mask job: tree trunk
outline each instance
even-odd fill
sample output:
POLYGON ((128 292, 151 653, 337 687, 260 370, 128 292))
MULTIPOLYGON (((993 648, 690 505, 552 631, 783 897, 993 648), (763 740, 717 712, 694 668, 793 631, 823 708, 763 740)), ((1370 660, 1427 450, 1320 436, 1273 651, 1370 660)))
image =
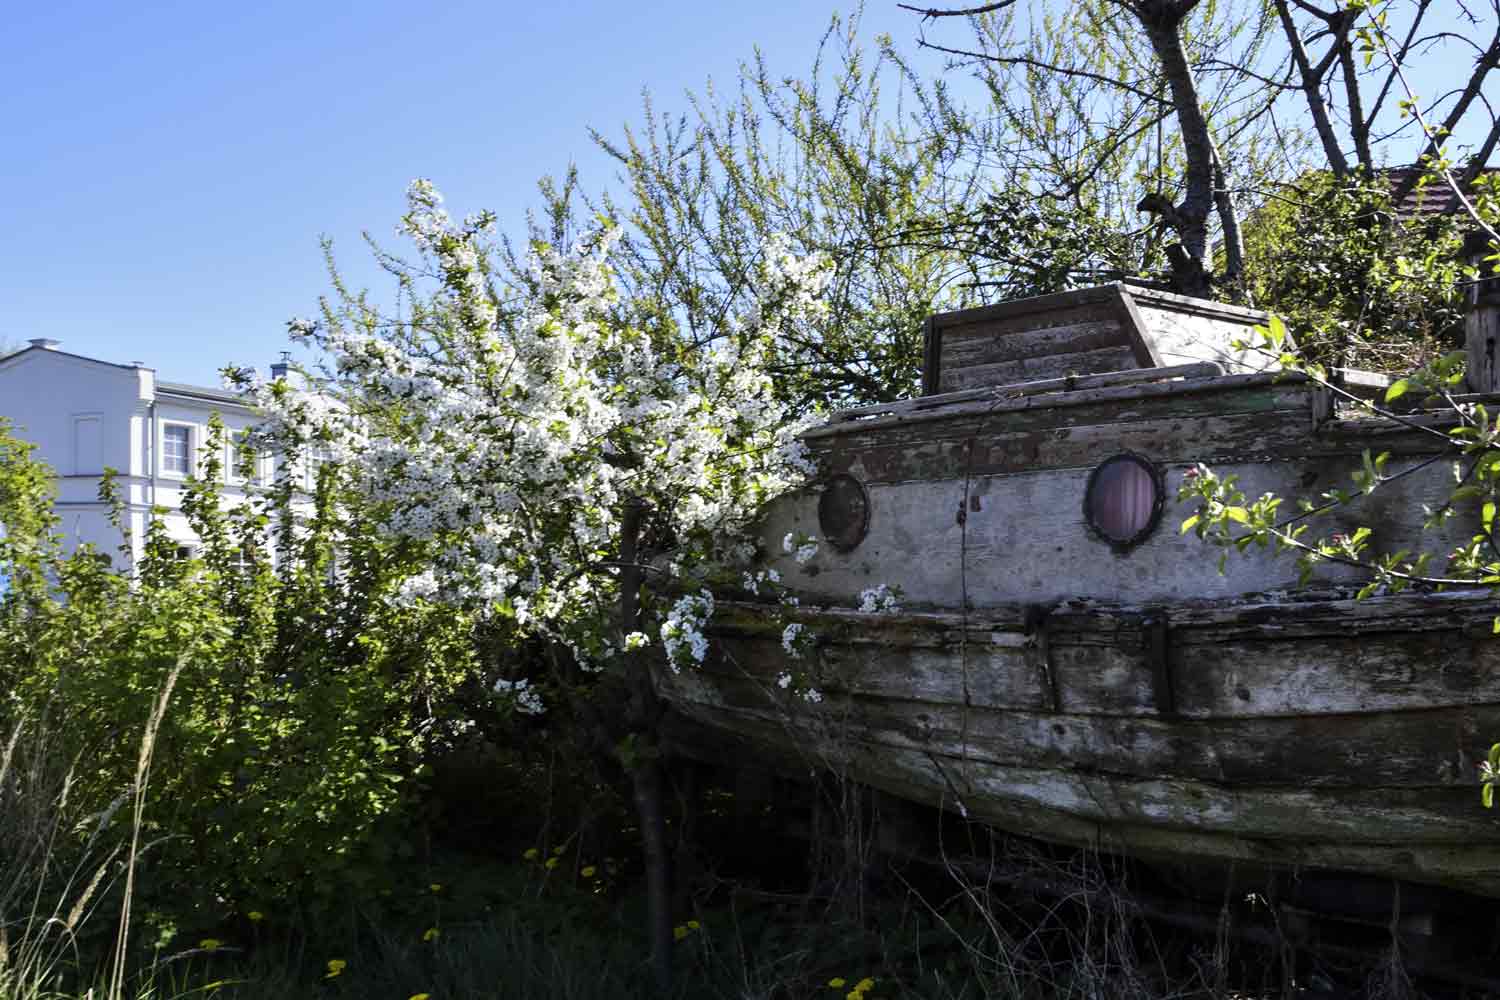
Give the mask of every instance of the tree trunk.
POLYGON ((1349 174, 1349 167, 1332 124, 1327 103, 1320 92, 1324 73, 1313 66, 1288 7, 1288 0, 1275 0, 1275 7, 1297 70, 1312 119, 1330 167, 1335 176, 1341 178, 1349 174))
POLYGON ((1220 221, 1224 250, 1224 268, 1220 278, 1223 285, 1230 288, 1235 301, 1239 301, 1243 295, 1244 248, 1235 202, 1217 150, 1215 150, 1214 189, 1214 198, 1220 221))
MULTIPOLYGON (((623 651, 630 692, 626 708, 630 747, 621 760, 631 777, 633 797, 641 833, 648 905, 648 928, 653 976, 657 993, 664 997, 671 994, 673 977, 672 961, 673 931, 670 886, 670 857, 666 832, 664 767, 655 734, 661 713, 648 663, 642 651, 623 651)), ((620 601, 622 638, 639 629, 639 593, 642 577, 639 565, 639 538, 644 509, 638 502, 628 501, 622 515, 620 547, 620 601)))
POLYGON ((1184 195, 1166 220, 1177 232, 1183 253, 1174 256, 1174 273, 1179 289, 1186 294, 1203 296, 1209 294, 1209 255, 1208 220, 1215 207, 1214 162, 1213 143, 1181 35, 1181 24, 1198 0, 1138 0, 1128 5, 1143 27, 1168 84, 1183 143, 1186 162, 1184 195))
POLYGON ((644 747, 631 766, 634 801, 641 830, 647 889, 649 931, 653 977, 658 996, 670 996, 673 982, 672 954, 673 934, 670 883, 670 857, 663 804, 665 783, 663 766, 655 741, 644 747))
POLYGON ((1346 10, 1341 13, 1339 21, 1332 29, 1345 86, 1347 103, 1346 113, 1350 121, 1350 130, 1355 145, 1356 155, 1361 168, 1367 178, 1374 175, 1374 157, 1370 142, 1370 129, 1365 114, 1351 36, 1358 11, 1346 10))

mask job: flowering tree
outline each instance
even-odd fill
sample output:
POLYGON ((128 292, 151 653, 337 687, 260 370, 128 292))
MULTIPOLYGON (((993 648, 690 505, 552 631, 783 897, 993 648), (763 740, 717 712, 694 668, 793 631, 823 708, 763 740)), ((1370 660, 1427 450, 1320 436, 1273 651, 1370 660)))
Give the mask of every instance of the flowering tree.
MULTIPOLYGON (((391 598, 407 604, 459 604, 505 622, 519 639, 546 641, 556 653, 545 676, 508 678, 496 689, 522 712, 537 712, 558 696, 593 724, 592 740, 632 773, 651 871, 665 864, 659 767, 651 731, 659 714, 641 652, 658 632, 673 659, 701 659, 707 649, 700 630, 711 600, 693 592, 712 577, 754 555, 745 527, 762 504, 810 471, 795 436, 799 427, 776 397, 769 372, 786 331, 817 312, 824 268, 819 258, 796 259, 774 240, 760 255, 748 308, 724 316, 710 348, 691 348, 670 317, 618 294, 607 259, 617 232, 603 229, 566 254, 539 243, 521 272, 506 271, 489 239, 494 217, 486 212, 454 223, 429 181, 412 183, 401 231, 415 245, 415 259, 380 258, 398 282, 400 309, 388 316, 335 281, 339 295, 324 302, 320 321, 293 321, 292 335, 322 350, 327 381, 313 392, 283 380, 252 386, 270 419, 263 433, 283 446, 325 448, 390 540, 407 548, 414 570, 391 598), (637 604, 641 574, 654 574, 683 598, 637 604), (642 618, 665 616, 658 630, 642 618)), ((657 941, 670 942, 670 914, 659 913, 657 941)))

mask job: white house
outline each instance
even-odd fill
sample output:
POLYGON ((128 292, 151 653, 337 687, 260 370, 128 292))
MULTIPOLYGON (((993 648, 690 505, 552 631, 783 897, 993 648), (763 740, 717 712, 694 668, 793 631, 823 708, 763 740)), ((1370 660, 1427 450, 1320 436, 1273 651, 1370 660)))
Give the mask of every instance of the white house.
MULTIPOLYGON (((240 434, 257 423, 256 412, 237 394, 227 390, 162 381, 144 363, 118 364, 64 352, 57 341, 37 338, 28 348, 0 359, 0 417, 10 420, 13 435, 37 445, 36 457, 50 465, 59 477, 57 506, 63 532, 75 543, 90 542, 101 552, 115 556, 122 541, 97 496, 104 468, 114 469, 131 537, 131 563, 140 558, 153 507, 164 508, 163 523, 184 557, 199 544, 180 508, 186 478, 200 469, 209 443, 209 417, 217 412, 230 435, 240 434)), ((221 458, 225 472, 222 493, 227 506, 245 497, 247 491, 269 483, 274 472, 271 456, 259 456, 247 467, 227 441, 221 458)))

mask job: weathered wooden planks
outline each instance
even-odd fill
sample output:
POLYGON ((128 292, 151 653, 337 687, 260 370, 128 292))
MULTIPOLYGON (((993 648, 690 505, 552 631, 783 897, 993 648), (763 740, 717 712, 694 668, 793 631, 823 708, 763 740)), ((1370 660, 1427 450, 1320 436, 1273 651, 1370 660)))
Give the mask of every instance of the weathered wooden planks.
POLYGON ((1500 642, 1485 631, 1494 606, 1482 598, 1443 600, 1407 595, 1375 601, 1374 614, 1337 615, 1350 601, 1260 604, 1234 615, 1222 607, 1131 609, 1058 608, 1027 623, 1025 609, 1012 609, 1006 620, 977 616, 967 624, 951 615, 907 613, 882 621, 885 616, 726 604, 714 627, 730 675, 769 680, 785 669, 813 669, 823 685, 858 697, 1006 712, 1210 720, 1352 716, 1396 712, 1478 709, 1500 704, 1500 642), (805 664, 789 660, 779 643, 782 621, 799 620, 818 641, 817 659, 805 664), (1149 622, 1165 622, 1164 658, 1151 643, 1149 622), (1158 670, 1169 673, 1172 705, 1162 705, 1158 670))
POLYGON ((1129 346, 1128 338, 1123 334, 1118 314, 1108 306, 1050 316, 1044 326, 1040 318, 1026 318, 991 324, 956 325, 945 328, 944 363, 952 369, 1005 361, 1011 361, 1129 346))
POLYGON ((1061 353, 1012 360, 990 361, 946 369, 939 384, 942 391, 957 391, 1018 381, 1057 378, 1072 374, 1081 375, 1117 372, 1141 368, 1129 344, 1068 353, 1061 353))
POLYGON ((690 705, 688 711, 760 741, 784 739, 789 727, 831 761, 844 759, 859 778, 887 771, 924 771, 923 762, 943 769, 936 777, 972 809, 982 800, 996 808, 1053 810, 1097 823, 1119 823, 1278 840, 1335 840, 1351 844, 1457 844, 1490 839, 1500 848, 1500 816, 1482 808, 1472 786, 1412 787, 1367 786, 1355 780, 1317 788, 1219 783, 1168 776, 1140 776, 1076 767, 1020 765, 989 760, 976 744, 943 747, 936 739, 914 744, 839 718, 837 705, 795 706, 786 714, 690 705), (816 723, 798 718, 815 712, 827 717, 816 723))
POLYGON ((829 423, 839 423, 877 416, 888 416, 920 412, 967 402, 1022 398, 1026 396, 1094 389, 1161 381, 1223 377, 1224 373, 1221 365, 1199 362, 1191 364, 1090 375, 1026 381, 919 397, 900 401, 865 405, 840 409, 829 416, 829 423))
MULTIPOLYGON (((835 681, 825 685, 826 715, 848 736, 862 742, 926 750, 1001 767, 1056 768, 1137 778, 1162 777, 1213 783, 1234 787, 1329 788, 1345 787, 1416 788, 1460 787, 1473 792, 1478 763, 1500 729, 1500 704, 1386 713, 1204 720, 1070 714, 1062 712, 991 709, 979 704, 936 704, 889 695, 851 694, 835 681)), ((678 701, 722 711, 722 724, 732 728, 735 715, 772 719, 801 717, 800 709, 770 679, 735 673, 723 665, 671 686, 678 701)))
POLYGON ((924 330, 924 395, 1018 378, 1070 373, 1085 374, 1196 361, 1217 361, 1238 373, 1276 368, 1276 360, 1233 347, 1233 341, 1249 339, 1250 327, 1267 320, 1264 313, 1118 283, 933 316, 924 330))
POLYGON ((1037 397, 1019 390, 1013 399, 1002 395, 974 400, 932 410, 894 411, 862 421, 836 421, 807 431, 802 437, 809 442, 823 438, 867 434, 932 422, 943 423, 981 418, 996 425, 1032 422, 1045 426, 1064 426, 1133 420, 1169 413, 1238 413, 1285 409, 1310 410, 1305 394, 1305 378, 1286 374, 1249 374, 1138 385, 1114 385, 1037 397))
POLYGON ((674 716, 668 730, 675 747, 694 756, 731 763, 753 755, 759 764, 796 775, 830 767, 893 795, 950 810, 1014 833, 1077 846, 1180 861, 1195 858, 1211 862, 1333 869, 1453 886, 1471 892, 1500 896, 1500 843, 1491 837, 1468 843, 1351 843, 1339 840, 1253 838, 1232 833, 1214 833, 1129 822, 1096 822, 1056 810, 1003 799, 964 795, 953 778, 953 769, 940 759, 908 757, 876 767, 854 747, 816 745, 767 732, 755 738, 725 730, 710 714, 674 716))

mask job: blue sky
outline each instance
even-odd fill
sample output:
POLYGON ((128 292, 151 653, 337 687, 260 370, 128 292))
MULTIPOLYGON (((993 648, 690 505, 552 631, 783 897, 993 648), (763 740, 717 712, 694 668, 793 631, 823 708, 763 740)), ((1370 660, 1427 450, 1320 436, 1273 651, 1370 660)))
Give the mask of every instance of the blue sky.
MULTIPOLYGON (((369 276, 360 232, 392 235, 411 177, 432 177, 457 213, 493 207, 506 231, 519 232, 538 177, 578 163, 591 189, 606 184, 614 171, 587 138, 589 125, 611 134, 640 116, 643 87, 667 110, 711 77, 726 86, 757 43, 780 73, 804 72, 833 8, 818 4, 436 2, 431 5, 268 1, 256 4, 60 3, 11 5, 0 50, 0 93, 6 94, 0 180, 8 194, 0 206, 0 340, 54 337, 68 350, 116 361, 142 360, 167 378, 216 384, 218 367, 228 361, 268 365, 285 345, 284 320, 313 313, 326 284, 318 237, 329 234, 354 277, 369 276)), ((914 32, 911 19, 890 3, 866 14, 867 31, 914 32)))
MULTIPOLYGON (((711 3, 676 0, 630 3, 437 2, 430 5, 267 1, 257 4, 57 3, 12 4, 0 48, 0 93, 6 94, 0 179, 7 196, 0 204, 0 340, 58 339, 66 349, 115 361, 144 361, 167 378, 213 384, 224 362, 269 364, 285 345, 285 319, 313 313, 326 284, 318 238, 327 234, 355 283, 375 282, 359 233, 391 236, 411 177, 432 177, 457 214, 489 206, 507 232, 519 232, 538 177, 577 163, 590 190, 609 184, 614 170, 588 139, 588 126, 612 135, 640 117, 642 89, 650 88, 661 111, 678 108, 711 77, 727 88, 739 63, 759 44, 776 73, 803 74, 833 8, 814 2, 711 3)), ((867 9, 862 36, 888 31, 902 44, 916 37, 916 19, 884 1, 867 9)), ((917 63, 936 70, 937 58, 916 54, 917 63)))

